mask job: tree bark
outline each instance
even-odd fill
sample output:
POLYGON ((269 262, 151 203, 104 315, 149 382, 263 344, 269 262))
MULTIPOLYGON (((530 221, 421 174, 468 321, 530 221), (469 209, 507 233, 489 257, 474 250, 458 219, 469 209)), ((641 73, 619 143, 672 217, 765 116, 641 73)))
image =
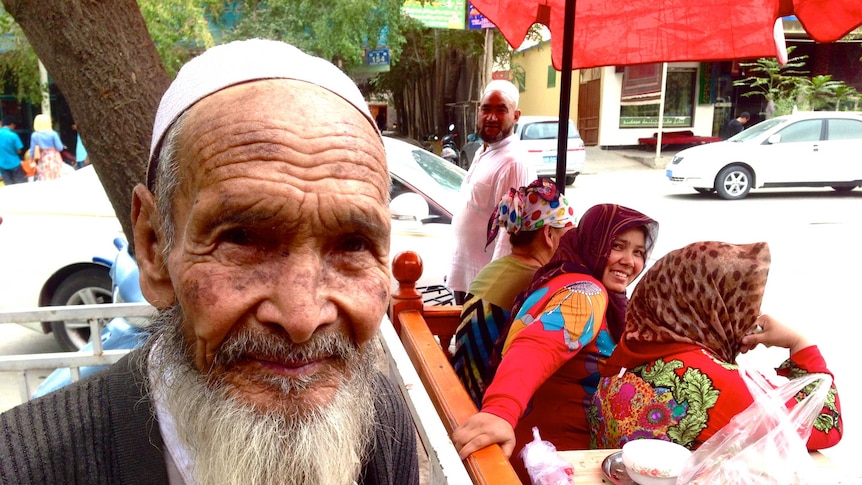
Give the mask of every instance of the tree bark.
POLYGON ((132 241, 130 214, 132 187, 145 179, 145 170, 155 113, 159 102, 170 81, 135 0, 2 0, 4 7, 20 26, 34 50, 65 97, 96 171, 107 193, 128 240, 132 241))

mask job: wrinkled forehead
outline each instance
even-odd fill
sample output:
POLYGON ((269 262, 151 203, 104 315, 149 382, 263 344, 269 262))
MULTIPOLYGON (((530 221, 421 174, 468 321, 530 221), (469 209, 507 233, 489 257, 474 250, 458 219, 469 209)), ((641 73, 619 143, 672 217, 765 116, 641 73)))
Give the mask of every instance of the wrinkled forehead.
POLYGON ((286 80, 264 80, 232 86, 204 98, 189 110, 178 134, 178 160, 186 181, 185 188, 194 193, 198 184, 216 180, 278 171, 288 183, 305 185, 317 180, 316 187, 346 179, 370 182, 383 199, 388 193, 388 175, 384 148, 377 132, 367 121, 364 115, 340 97, 320 87, 298 81, 286 80))

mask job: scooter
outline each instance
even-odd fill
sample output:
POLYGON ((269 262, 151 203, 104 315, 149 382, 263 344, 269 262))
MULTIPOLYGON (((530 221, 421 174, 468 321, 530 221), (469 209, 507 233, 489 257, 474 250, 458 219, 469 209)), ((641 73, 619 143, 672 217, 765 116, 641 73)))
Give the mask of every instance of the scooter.
POLYGON ((441 151, 440 156, 453 164, 458 165, 460 156, 458 145, 456 140, 458 136, 457 132, 454 131, 455 128, 455 124, 449 124, 449 133, 441 138, 441 151))
MULTIPOLYGON (((140 288, 138 267, 135 260, 128 252, 128 243, 122 237, 117 237, 113 242, 118 251, 110 268, 112 283, 113 302, 118 303, 145 302, 140 288)), ((100 334, 103 349, 107 350, 120 349, 131 349, 140 345, 150 335, 146 328, 150 319, 137 317, 118 317, 110 320, 100 334)), ((42 396, 72 383, 71 372, 68 368, 57 368, 37 388, 33 394, 33 398, 42 396)), ((83 378, 104 368, 103 366, 80 367, 80 377, 83 378)), ((88 343, 80 352, 92 352, 92 343, 88 343)))

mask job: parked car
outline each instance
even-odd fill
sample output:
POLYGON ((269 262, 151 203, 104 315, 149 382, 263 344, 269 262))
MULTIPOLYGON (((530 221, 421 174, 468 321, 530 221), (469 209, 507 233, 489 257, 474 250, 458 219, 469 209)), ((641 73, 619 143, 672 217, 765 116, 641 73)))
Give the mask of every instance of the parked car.
POLYGON ((745 198, 752 189, 786 187, 830 187, 839 192, 846 192, 862 185, 862 165, 859 161, 862 150, 862 112, 800 112, 765 120, 724 141, 688 148, 676 154, 666 169, 666 176, 673 183, 690 187, 700 193, 717 193, 719 197, 729 200, 745 198))
MULTIPOLYGON (((110 266, 118 250, 111 241, 124 234, 92 165, 56 180, 0 187, 0 211, 3 221, 0 231, 0 254, 6 255, 0 265, 0 311, 44 306, 107 303, 112 302, 110 266)), ((405 250, 414 250, 423 258, 424 271, 416 286, 424 289, 428 303, 447 303, 452 297, 444 287, 452 250, 451 219, 460 186, 466 172, 455 165, 421 148, 400 140, 383 137, 391 178, 391 202, 392 222, 391 257, 405 250)), ((51 332, 64 350, 78 350, 89 341, 90 331, 87 322, 33 322, 23 325, 43 333, 51 332)))
MULTIPOLYGON (((0 310, 22 309, 40 306, 108 303, 112 301, 109 267, 117 250, 112 243, 115 237, 122 236, 121 226, 92 166, 88 166, 55 180, 20 184, 0 187, 0 207, 4 220, 0 230, 0 254, 7 255, 0 265, 0 310)), ((44 333, 51 332, 64 350, 76 350, 88 342, 90 330, 87 321, 57 321, 53 322, 34 322, 24 325, 44 333)))
MULTIPOLYGON (((515 134, 525 146, 530 157, 529 161, 535 169, 538 176, 556 179, 557 149, 557 143, 559 126, 558 117, 554 116, 521 116, 515 126, 515 134)), ((585 163, 585 146, 573 121, 569 119, 565 184, 570 186, 584 169, 585 163)))

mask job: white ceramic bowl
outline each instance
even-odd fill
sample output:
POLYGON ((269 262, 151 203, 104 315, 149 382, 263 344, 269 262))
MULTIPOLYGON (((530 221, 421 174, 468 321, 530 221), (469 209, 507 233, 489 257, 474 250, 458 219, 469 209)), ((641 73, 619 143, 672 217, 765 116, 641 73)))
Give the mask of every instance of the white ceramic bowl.
POLYGON ((632 480, 641 485, 671 485, 676 483, 677 477, 681 471, 684 464, 691 454, 690 450, 678 444, 658 439, 639 439, 625 443, 622 448, 622 459, 626 470, 632 480))

